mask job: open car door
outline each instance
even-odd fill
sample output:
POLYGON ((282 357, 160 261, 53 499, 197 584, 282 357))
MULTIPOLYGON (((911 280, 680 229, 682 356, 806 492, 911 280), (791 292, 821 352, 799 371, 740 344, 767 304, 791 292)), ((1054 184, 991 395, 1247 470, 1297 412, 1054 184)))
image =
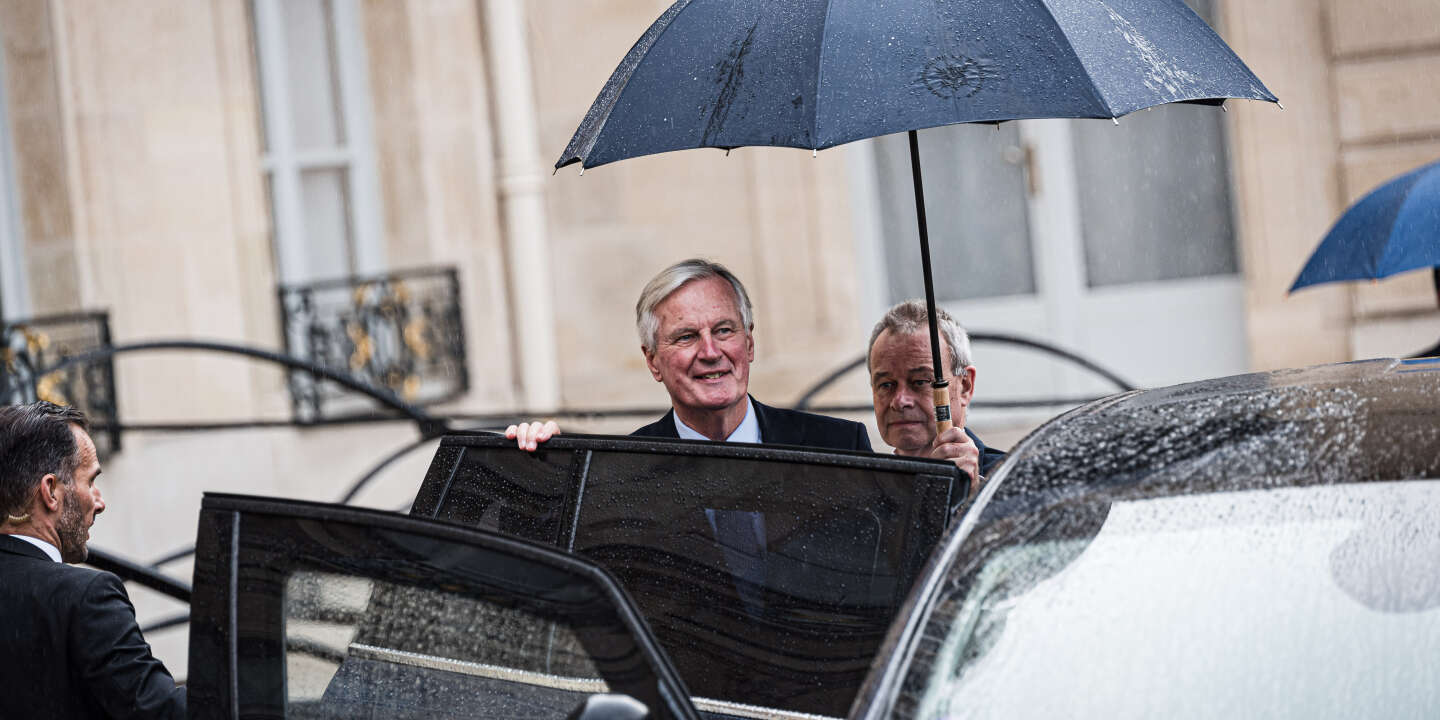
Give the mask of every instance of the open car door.
POLYGON ((563 719, 568 718, 697 718, 686 690, 625 593, 607 573, 589 562, 517 539, 401 515, 325 504, 213 494, 205 496, 198 529, 189 651, 189 702, 191 718, 439 718, 563 719))
POLYGON ((844 716, 853 702, 889 626, 968 488, 968 480, 952 463, 859 453, 758 445, 573 435, 556 436, 533 452, 522 452, 502 436, 454 433, 443 440, 413 504, 412 515, 511 534, 556 547, 598 564, 618 579, 650 625, 702 711, 740 717, 844 716))

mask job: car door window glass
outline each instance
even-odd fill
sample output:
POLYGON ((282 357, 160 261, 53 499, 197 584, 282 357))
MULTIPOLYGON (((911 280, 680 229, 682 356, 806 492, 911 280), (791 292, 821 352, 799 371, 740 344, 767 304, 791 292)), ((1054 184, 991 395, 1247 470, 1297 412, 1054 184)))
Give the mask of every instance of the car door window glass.
POLYGON ((456 718, 559 719, 600 697, 642 705, 652 718, 694 718, 686 691, 633 606, 615 581, 594 565, 532 543, 389 513, 299 502, 206 495, 198 531, 190 658, 192 706, 208 718, 456 718))
POLYGON ((396 584, 331 573, 300 571, 288 577, 285 595, 285 647, 287 716, 348 718, 385 705, 392 709, 435 710, 446 705, 440 698, 471 699, 468 704, 495 704, 479 698, 501 695, 507 712, 530 712, 536 717, 561 717, 591 694, 611 691, 571 630, 528 613, 437 589, 396 584))

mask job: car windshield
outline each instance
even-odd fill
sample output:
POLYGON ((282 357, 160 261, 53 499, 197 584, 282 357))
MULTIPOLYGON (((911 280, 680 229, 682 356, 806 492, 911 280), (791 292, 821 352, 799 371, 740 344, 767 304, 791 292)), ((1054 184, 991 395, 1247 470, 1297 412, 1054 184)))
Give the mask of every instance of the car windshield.
POLYGON ((1219 493, 1067 506, 1065 524, 1033 533, 1046 522, 1043 515, 1009 519, 1008 530, 1033 534, 1034 540, 996 548, 971 564, 936 608, 928 673, 908 693, 911 716, 920 718, 1059 717, 1433 717, 1440 704, 1440 684, 1431 664, 1440 651, 1440 519, 1432 512, 1440 503, 1440 481, 1411 481, 1219 493))

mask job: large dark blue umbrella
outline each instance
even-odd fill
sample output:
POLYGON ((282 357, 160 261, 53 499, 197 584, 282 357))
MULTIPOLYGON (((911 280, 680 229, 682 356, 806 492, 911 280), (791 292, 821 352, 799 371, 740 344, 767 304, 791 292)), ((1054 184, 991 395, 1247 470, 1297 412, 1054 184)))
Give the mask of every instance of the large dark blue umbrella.
POLYGON ((908 130, 936 384, 936 414, 942 430, 948 427, 949 411, 941 367, 916 130, 948 124, 1038 118, 1115 118, 1140 109, 1171 102, 1221 103, 1226 98, 1277 100, 1204 22, 1180 0, 678 0, 644 33, 606 83, 555 167, 581 162, 582 169, 623 159, 678 149, 770 145, 817 150, 860 139, 908 130))
POLYGON ((1292 286, 1290 292, 1312 285, 1336 281, 1384 278, 1401 272, 1440 265, 1440 162, 1435 162, 1394 178, 1372 191, 1347 209, 1323 239, 1307 262, 1292 286))

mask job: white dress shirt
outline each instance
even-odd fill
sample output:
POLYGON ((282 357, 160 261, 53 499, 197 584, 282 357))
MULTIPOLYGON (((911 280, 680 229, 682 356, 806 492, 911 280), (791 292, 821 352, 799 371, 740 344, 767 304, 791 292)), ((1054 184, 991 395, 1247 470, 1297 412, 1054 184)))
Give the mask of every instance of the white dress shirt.
POLYGON ((25 541, 35 546, 45 552, 53 561, 58 563, 62 561, 61 555, 59 549, 44 540, 32 536, 17 534, 11 534, 12 537, 25 541))
MULTIPOLYGON (((747 395, 746 400, 746 415, 738 427, 726 438, 724 442, 740 442, 757 444, 761 442, 760 430, 757 418, 750 400, 747 395)), ((677 434, 681 439, 702 440, 709 440, 704 435, 688 426, 675 413, 674 418, 677 434)))

